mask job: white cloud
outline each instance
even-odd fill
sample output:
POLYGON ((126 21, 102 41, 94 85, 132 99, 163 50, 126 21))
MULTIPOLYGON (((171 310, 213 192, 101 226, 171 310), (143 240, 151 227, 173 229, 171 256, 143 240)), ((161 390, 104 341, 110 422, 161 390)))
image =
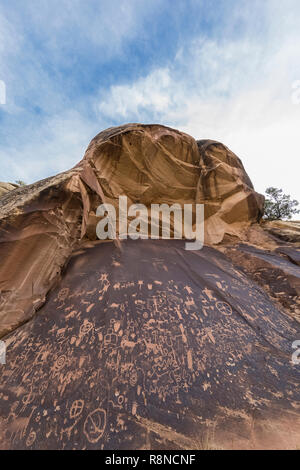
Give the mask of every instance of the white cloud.
MULTIPOLYGON (((7 104, 0 109, 5 112, 5 141, 0 143, 1 180, 24 179, 29 182, 69 168, 81 158, 90 139, 103 128, 127 122, 157 122, 179 128, 197 138, 210 138, 222 141, 241 157, 257 189, 262 192, 269 185, 279 186, 300 200, 298 140, 300 107, 292 104, 293 83, 300 79, 299 45, 300 39, 300 4, 298 0, 279 0, 227 1, 219 4, 232 5, 220 23, 211 31, 207 29, 199 30, 198 36, 188 42, 182 30, 176 54, 163 61, 156 50, 158 64, 147 74, 142 68, 135 80, 126 83, 112 71, 113 78, 117 84, 106 89, 101 86, 99 74, 99 92, 93 96, 90 92, 75 99, 70 99, 62 86, 58 85, 62 66, 72 70, 72 63, 83 61, 82 73, 86 73, 84 60, 93 56, 104 63, 109 59, 121 57, 128 41, 143 37, 144 21, 154 24, 162 9, 166 12, 166 0, 152 0, 148 2, 137 0, 92 0, 88 2, 81 0, 31 0, 27 2, 13 0, 19 7, 0 6, 0 79, 5 81, 7 88, 7 104), (37 106, 43 110, 42 118, 28 111, 28 106, 37 106), (24 5, 26 16, 22 14, 24 5)), ((215 2, 206 3, 199 14, 215 15, 215 2)), ((204 2, 197 0, 190 0, 190 4, 198 6, 204 2)), ((70 80, 76 78, 70 70, 70 80)), ((128 67, 132 58, 129 54, 128 67)))
POLYGON ((29 0, 25 3, 21 0, 14 0, 0 5, 0 78, 6 85, 6 104, 1 106, 0 149, 0 180, 9 181, 20 179, 31 182, 70 168, 82 158, 90 139, 104 127, 108 127, 104 121, 96 118, 93 112, 88 90, 80 93, 78 97, 70 98, 66 89, 79 79, 78 72, 72 74, 72 65, 83 62, 81 74, 89 74, 89 65, 94 62, 101 64, 121 54, 126 41, 133 39, 139 33, 146 18, 151 16, 163 0, 155 0, 148 3, 132 0, 128 2, 124 0, 57 0, 29 0), (64 75, 64 68, 71 71, 64 75), (88 63, 85 70, 85 59, 88 63))
MULTIPOLYGON (((142 31, 144 20, 153 15, 162 4, 164 0, 152 0, 148 2, 137 0, 37 0, 13 0, 12 5, 0 5, 0 12, 9 29, 23 38, 30 38, 26 45, 30 50, 36 40, 41 50, 40 60, 46 59, 41 55, 47 53, 49 62, 53 61, 58 66, 66 66, 71 65, 86 54, 96 55, 95 60, 104 62, 110 57, 122 52, 126 41, 133 38, 142 31)), ((2 47, 7 47, 11 37, 6 34, 2 47)), ((21 51, 26 54, 26 50, 21 51)))
POLYGON ((110 88, 109 96, 105 96, 103 101, 99 105, 99 109, 100 113, 113 118, 118 117, 125 118, 129 115, 142 116, 143 112, 150 110, 152 117, 158 113, 163 113, 168 111, 172 103, 171 88, 172 82, 170 77, 170 73, 168 69, 157 69, 145 78, 142 78, 131 84, 127 85, 117 85, 110 88))
POLYGON ((267 28, 255 37, 249 30, 244 37, 237 40, 227 39, 221 40, 206 39, 202 36, 187 45, 180 47, 173 61, 168 63, 164 68, 153 69, 150 74, 131 83, 111 87, 100 99, 99 110, 102 115, 127 122, 138 121, 146 122, 155 121, 178 128, 200 139, 209 138, 222 141, 241 157, 249 174, 258 190, 263 193, 267 186, 281 187, 300 201, 299 172, 300 168, 299 141, 300 107, 292 103, 293 83, 300 78, 299 50, 300 30, 296 28, 295 18, 300 12, 300 3, 290 2, 297 9, 287 14, 277 1, 271 0, 265 11, 267 28))
POLYGON ((20 135, 12 137, 10 144, 4 149, 0 148, 1 178, 8 181, 13 181, 19 179, 23 180, 28 183, 36 181, 42 177, 46 177, 71 168, 82 159, 88 143, 99 130, 99 123, 95 122, 91 122, 81 117, 79 113, 75 111, 66 111, 64 114, 56 115, 37 126, 34 122, 25 128, 30 135, 30 139, 26 139, 26 135, 20 131, 20 135))

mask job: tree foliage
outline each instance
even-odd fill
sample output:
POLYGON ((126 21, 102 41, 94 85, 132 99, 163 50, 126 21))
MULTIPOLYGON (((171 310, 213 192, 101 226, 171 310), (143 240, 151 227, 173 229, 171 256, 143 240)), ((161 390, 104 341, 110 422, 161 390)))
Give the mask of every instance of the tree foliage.
POLYGON ((300 213, 300 210, 298 210, 299 202, 291 199, 291 196, 284 194, 282 189, 278 189, 273 187, 266 188, 266 196, 265 205, 264 218, 268 220, 288 220, 292 219, 293 215, 300 213))
POLYGON ((20 186, 26 186, 26 183, 24 181, 20 180, 16 180, 15 183, 20 186))

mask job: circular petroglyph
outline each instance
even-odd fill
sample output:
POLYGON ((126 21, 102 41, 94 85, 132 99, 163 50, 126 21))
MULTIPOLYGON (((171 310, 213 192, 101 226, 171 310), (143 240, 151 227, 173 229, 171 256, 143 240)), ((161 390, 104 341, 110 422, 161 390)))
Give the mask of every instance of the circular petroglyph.
POLYGON ((54 365, 54 369, 57 371, 61 370, 65 365, 67 360, 65 355, 60 356, 57 360, 56 360, 54 365))
POLYGON ((227 316, 233 315, 232 314, 232 308, 228 303, 224 302, 217 302, 216 306, 219 312, 224 315, 227 316))
POLYGON ((87 416, 84 425, 83 431, 85 435, 90 443, 96 443, 100 440, 104 433, 106 426, 106 411, 100 408, 95 410, 87 416))
POLYGON ((93 328, 93 324, 87 320, 86 319, 82 325, 81 324, 80 331, 80 336, 82 336, 88 334, 93 328))
POLYGON ((27 447, 31 447, 34 443, 36 439, 36 433, 33 431, 31 431, 26 440, 26 445, 27 447))
POLYGON ((124 396, 122 395, 120 395, 117 400, 118 404, 121 405, 124 403, 124 396))
POLYGON ((137 369, 131 369, 129 376, 129 381, 131 386, 133 387, 137 385, 138 379, 138 374, 136 370, 137 369))
POLYGON ((70 409, 70 417, 71 419, 75 419, 81 415, 84 407, 84 401, 82 400, 78 400, 74 401, 70 409))

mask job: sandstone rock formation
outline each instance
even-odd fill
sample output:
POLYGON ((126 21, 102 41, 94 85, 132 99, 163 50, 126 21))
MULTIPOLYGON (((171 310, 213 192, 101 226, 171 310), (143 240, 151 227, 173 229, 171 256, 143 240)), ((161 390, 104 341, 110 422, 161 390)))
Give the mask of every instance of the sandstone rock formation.
POLYGON ((242 237, 250 224, 258 221, 262 213, 263 197, 255 192, 240 160, 222 144, 210 141, 196 142, 192 137, 172 129, 156 125, 137 125, 133 124, 101 132, 91 142, 82 161, 73 169, 56 176, 16 190, 0 198, 0 254, 2 262, 0 268, 0 280, 2 288, 2 302, 0 306, 0 336, 28 320, 44 302, 46 294, 59 276, 63 267, 78 242, 83 238, 96 239, 96 209, 100 203, 107 202, 118 205, 118 195, 127 195, 130 203, 139 202, 149 206, 153 203, 205 203, 206 213, 206 243, 219 243, 227 235, 242 237))
POLYGON ((291 242, 295 244, 294 246, 300 247, 300 222, 294 221, 288 221, 290 222, 282 221, 264 221, 263 224, 264 229, 270 233, 270 234, 275 236, 275 237, 287 242, 291 242))
POLYGON ((6 193, 15 189, 19 186, 18 185, 10 183, 0 182, 0 197, 6 193))
POLYGON ((240 160, 222 144, 212 141, 196 141, 190 136, 162 126, 131 124, 102 132, 92 140, 82 161, 71 170, 0 197, 0 335, 7 346, 7 364, 0 366, 0 448, 12 448, 182 449, 201 448, 208 439, 212 447, 237 448, 296 448, 299 444, 300 418, 299 367, 291 363, 293 341, 300 340, 299 294, 300 286, 299 253, 292 242, 266 230, 260 224, 264 198, 255 192, 240 160), (117 204, 118 195, 128 195, 129 202, 140 202, 149 207, 152 203, 205 203, 206 246, 202 251, 184 251, 184 240, 150 240, 103 242, 96 239, 96 208, 102 202, 117 204))

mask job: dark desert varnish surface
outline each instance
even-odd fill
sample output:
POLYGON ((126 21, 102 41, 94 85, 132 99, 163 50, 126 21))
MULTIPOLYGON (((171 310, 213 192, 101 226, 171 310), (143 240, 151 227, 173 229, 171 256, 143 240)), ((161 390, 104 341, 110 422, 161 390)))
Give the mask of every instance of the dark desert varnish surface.
POLYGON ((300 338, 300 325, 269 298, 262 288, 237 268, 220 251, 207 247, 198 252, 185 252, 184 241, 166 240, 123 241, 121 250, 112 242, 90 244, 73 255, 58 286, 49 293, 47 301, 34 318, 4 338, 7 345, 7 365, 1 366, 0 401, 0 447, 6 449, 200 449, 204 441, 221 448, 262 448, 295 447, 299 433, 300 367, 291 364, 292 342, 300 338))

